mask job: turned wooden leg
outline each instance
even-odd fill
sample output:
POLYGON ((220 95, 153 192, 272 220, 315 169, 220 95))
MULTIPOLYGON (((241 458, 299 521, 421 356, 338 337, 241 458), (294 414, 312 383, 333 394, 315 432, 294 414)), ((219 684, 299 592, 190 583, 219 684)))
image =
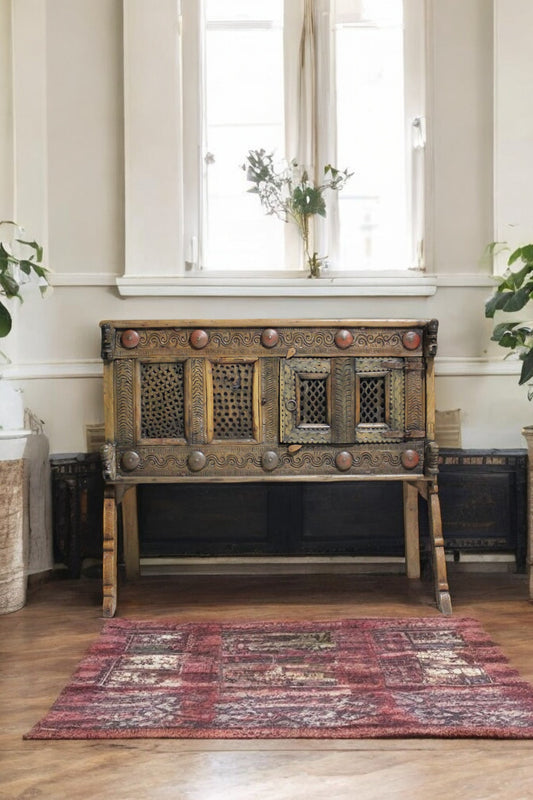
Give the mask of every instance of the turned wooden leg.
POLYGON ((138 519, 137 512, 137 491, 136 486, 130 486, 126 490, 122 500, 123 545, 126 577, 129 579, 134 579, 138 578, 140 574, 139 551, 138 519))
POLYGON ((104 492, 103 527, 103 617, 114 617, 117 603, 117 515, 115 486, 106 486, 104 492))
POLYGON ((427 498, 428 502, 429 524, 429 529, 433 563, 433 570, 435 585, 435 593, 437 605, 441 612, 445 614, 451 614, 452 610, 451 601, 447 579, 447 574, 442 527, 442 523, 438 487, 436 483, 430 483, 428 486, 428 493, 427 498))
POLYGON ((419 534, 418 511, 418 490, 416 485, 403 481, 403 503, 404 525, 406 571, 408 579, 420 579, 420 555, 419 534))

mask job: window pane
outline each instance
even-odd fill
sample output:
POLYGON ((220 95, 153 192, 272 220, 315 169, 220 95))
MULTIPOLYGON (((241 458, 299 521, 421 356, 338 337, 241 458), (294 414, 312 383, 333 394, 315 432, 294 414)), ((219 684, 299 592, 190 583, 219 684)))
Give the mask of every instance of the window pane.
POLYGON ((281 25, 282 0, 210 0, 207 5, 206 58, 206 124, 205 205, 204 266, 209 269, 266 270, 283 268, 284 224, 278 220, 266 216, 256 196, 249 194, 245 174, 240 168, 249 150, 263 148, 283 154, 283 37, 281 25))
POLYGON ((409 238, 407 230, 407 190, 404 107, 402 2, 398 0, 343 0, 339 5, 342 13, 335 30, 337 97, 337 160, 340 165, 348 164, 354 175, 339 197, 340 230, 339 234, 340 268, 349 270, 374 268, 378 269, 409 268, 409 238))

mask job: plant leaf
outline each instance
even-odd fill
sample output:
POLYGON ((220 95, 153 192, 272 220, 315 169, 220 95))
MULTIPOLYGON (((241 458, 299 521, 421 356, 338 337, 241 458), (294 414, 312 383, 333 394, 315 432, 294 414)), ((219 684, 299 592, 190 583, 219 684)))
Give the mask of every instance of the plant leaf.
POLYGON ((519 381, 519 385, 526 383, 533 377, 533 348, 527 354, 523 360, 521 373, 519 381))
POLYGON ((3 293, 7 298, 11 298, 19 296, 19 285, 18 283, 9 272, 5 272, 0 275, 0 286, 2 287, 3 293))
POLYGON ((12 325, 12 321, 11 316, 8 310, 0 300, 0 338, 7 336, 11 330, 12 325))
POLYGON ((527 303, 529 301, 532 288, 531 284, 526 284, 525 286, 515 292, 507 293, 503 293, 506 298, 504 304, 500 306, 501 310, 508 312, 513 312, 522 309, 527 303))
POLYGON ((507 262, 509 266, 510 266, 522 256, 522 247, 521 247, 512 252, 509 257, 507 262))
POLYGON ((522 251, 521 256, 522 260, 526 262, 533 262, 533 244, 529 244, 522 247, 522 251))

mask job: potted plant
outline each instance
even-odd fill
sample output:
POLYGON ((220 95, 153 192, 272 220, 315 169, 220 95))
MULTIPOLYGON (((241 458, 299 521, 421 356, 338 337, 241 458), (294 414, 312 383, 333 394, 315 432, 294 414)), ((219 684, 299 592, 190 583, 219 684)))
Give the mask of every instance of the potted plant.
MULTIPOLYGON (((485 303, 485 316, 492 319, 499 312, 514 314, 524 308, 533 296, 533 244, 527 244, 514 250, 508 258, 506 271, 499 279, 493 294, 485 303)), ((521 360, 522 364, 519 385, 529 384, 533 377, 533 321, 516 321, 515 318, 495 324, 491 338, 521 360)), ((525 426, 522 430, 528 449, 528 565, 528 588, 529 598, 533 601, 533 426, 525 426)), ((533 387, 528 387, 528 399, 533 400, 533 387)), ((494 243, 489 249, 494 252, 494 243)))
MULTIPOLYGON (((24 428, 24 404, 21 392, 12 388, 7 381, 0 380, 0 483, 2 487, 0 496, 0 615, 18 610, 25 604, 27 559, 24 521, 25 509, 24 500, 27 477, 23 456, 30 430, 24 428)), ((12 329, 12 317, 8 302, 14 299, 22 302, 21 289, 23 285, 36 279, 43 294, 48 286, 47 269, 42 266, 43 248, 36 242, 22 238, 22 228, 10 221, 0 221, 0 338, 6 337, 12 329)))
MULTIPOLYGON (((8 300, 15 298, 22 302, 21 286, 36 278, 42 294, 48 289, 47 269, 42 266, 43 250, 42 246, 35 241, 4 236, 4 231, 23 231, 15 222, 5 220, 0 222, 0 297, 4 297, 8 300), (18 250, 14 249, 18 246, 18 250)), ((6 337, 12 329, 12 317, 8 306, 0 299, 0 338, 6 337)))
MULTIPOLYGON (((493 293, 485 302, 485 317, 493 319, 497 312, 509 313, 513 314, 525 307, 533 295, 533 244, 527 244, 513 251, 507 260, 507 269, 499 279, 493 293)), ((527 384, 533 377, 533 321, 518 321, 514 318, 494 325, 491 340, 510 350, 509 355, 515 355, 523 362, 519 381, 520 385, 527 384)), ((533 399, 533 388, 528 390, 528 399, 533 399)), ((494 252, 496 245, 492 244, 489 248, 489 252, 494 252)))
POLYGON ((258 194, 261 203, 267 214, 274 215, 286 223, 291 221, 296 225, 302 240, 305 258, 310 278, 320 277, 321 269, 326 260, 326 256, 320 256, 311 246, 311 220, 316 215, 326 217, 326 205, 325 194, 327 190, 340 191, 353 173, 349 173, 346 169, 342 171, 328 164, 323 169, 323 183, 317 184, 311 180, 307 171, 294 160, 285 166, 276 166, 273 154, 261 149, 249 151, 246 161, 242 166, 248 181, 253 184, 249 192, 258 194))

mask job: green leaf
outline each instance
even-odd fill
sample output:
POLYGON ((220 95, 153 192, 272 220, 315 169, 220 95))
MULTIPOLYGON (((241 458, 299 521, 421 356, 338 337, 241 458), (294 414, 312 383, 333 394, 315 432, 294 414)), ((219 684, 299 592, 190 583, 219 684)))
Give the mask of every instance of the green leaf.
POLYGON ((5 249, 2 243, 0 241, 0 274, 5 272, 7 270, 10 259, 9 253, 5 249))
POLYGON ((43 250, 42 246, 37 243, 36 241, 32 241, 32 242, 19 239, 16 239, 17 242, 32 248, 35 252, 35 255, 38 262, 42 261, 43 254, 43 250))
POLYGON ((5 272, 0 275, 0 285, 2 288, 3 292, 7 298, 11 298, 19 296, 19 285, 18 283, 9 272, 5 272))
POLYGON ((519 289, 522 285, 526 277, 529 273, 533 272, 533 263, 526 263, 524 267, 516 272, 511 272, 507 277, 506 282, 511 289, 519 289))
POLYGON ((522 260, 526 262, 533 262, 533 244, 529 244, 522 247, 522 251, 521 256, 522 260))
POLYGON ((485 316, 488 318, 493 318, 496 311, 504 306, 507 300, 514 293, 510 292, 497 292, 488 299, 485 304, 485 316))
POLYGON ((11 330, 12 325, 12 321, 11 316, 8 310, 0 300, 0 338, 7 336, 11 330))
POLYGON ((511 330, 522 323, 516 322, 517 323, 509 322, 503 322, 496 325, 493 330, 492 336, 492 340, 498 341, 505 332, 511 330))
POLYGON ((499 342, 497 343, 502 347, 507 348, 514 349, 519 341, 519 337, 511 332, 512 331, 506 330, 499 339, 495 339, 493 335, 492 339, 499 342))
POLYGON ((19 263, 20 268, 26 275, 30 275, 33 267, 34 266, 31 261, 25 260, 21 260, 19 263))
POLYGON ((533 348, 527 354, 523 360, 521 373, 519 381, 519 385, 526 383, 533 377, 533 348))
POLYGON ((521 247, 517 249, 509 256, 507 264, 510 266, 522 256, 522 247, 521 247))
POLYGON ((500 309, 506 312, 512 312, 520 310, 526 305, 530 298, 532 288, 531 284, 527 284, 516 292, 506 293, 503 295, 506 299, 503 305, 499 306, 500 309))

